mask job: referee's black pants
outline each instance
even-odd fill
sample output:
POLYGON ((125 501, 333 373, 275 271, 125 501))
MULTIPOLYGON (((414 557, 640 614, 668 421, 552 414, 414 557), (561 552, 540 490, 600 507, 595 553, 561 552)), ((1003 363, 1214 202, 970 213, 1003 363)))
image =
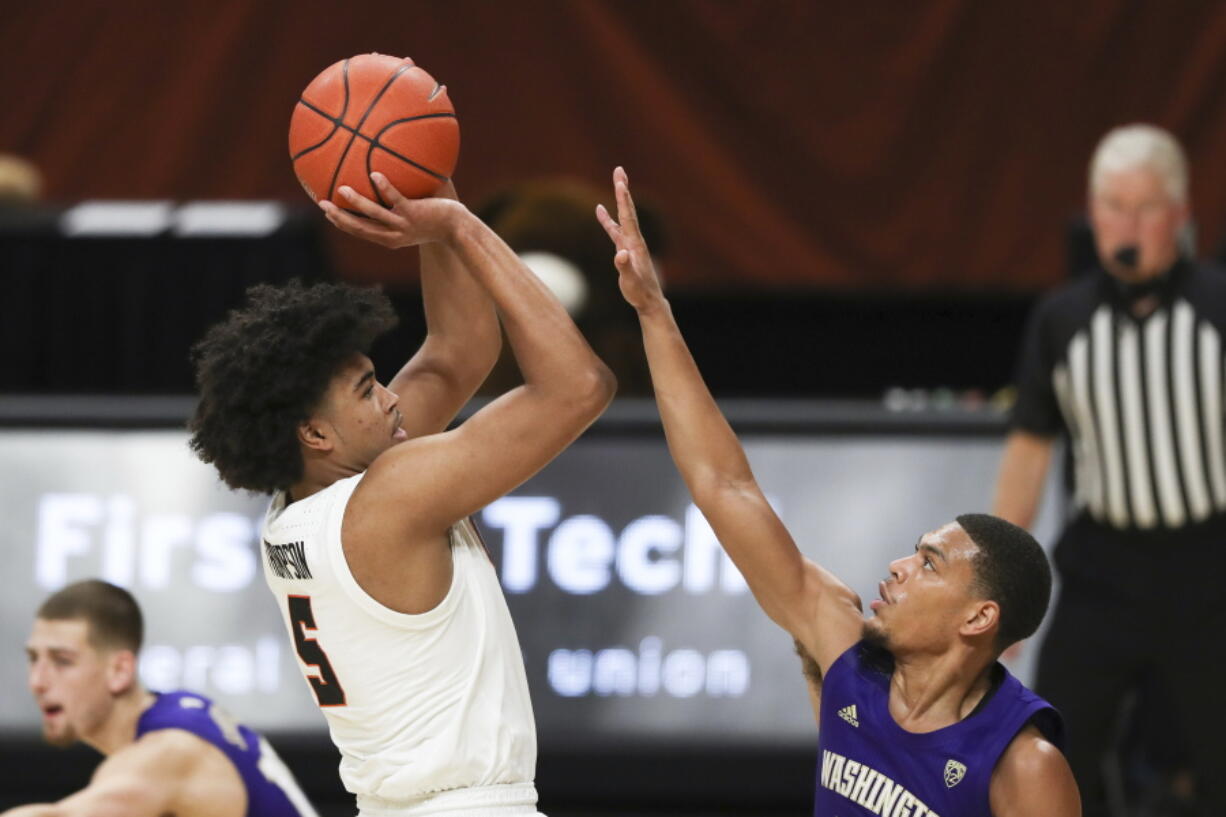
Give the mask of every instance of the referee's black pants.
POLYGON ((1060 711, 1066 723, 1066 755, 1080 787, 1084 817, 1109 816, 1104 770, 1114 753, 1122 707, 1146 676, 1156 679, 1165 700, 1151 701, 1179 740, 1195 777, 1198 814, 1226 816, 1226 520, 1220 519, 1175 532, 1125 534, 1100 525, 1083 515, 1068 527, 1057 546, 1055 559, 1062 581, 1060 595, 1039 658, 1036 691, 1060 711))

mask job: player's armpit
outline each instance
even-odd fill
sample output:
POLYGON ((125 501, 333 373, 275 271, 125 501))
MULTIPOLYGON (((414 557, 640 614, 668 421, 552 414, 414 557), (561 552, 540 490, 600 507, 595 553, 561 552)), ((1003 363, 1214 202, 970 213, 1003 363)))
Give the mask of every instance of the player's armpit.
POLYGON ((990 804, 993 817, 1081 817, 1081 806, 1078 788, 1066 759, 1057 747, 1045 739, 1035 726, 1029 724, 1013 740, 1002 756, 993 773, 990 785, 990 804))
POLYGON ((812 710, 815 718, 815 723, 820 724, 820 709, 823 675, 815 660, 799 640, 794 639, 794 648, 801 661, 801 669, 805 679, 812 710))
POLYGON ((808 683, 820 690, 823 679, 823 675, 820 668, 804 646, 799 640, 794 639, 794 649, 801 662, 802 673, 808 683))
POLYGON ((864 626, 863 608, 859 596, 830 571, 806 559, 804 564, 805 594, 810 603, 802 608, 802 615, 791 624, 789 631, 806 646, 823 676, 840 656, 861 639, 864 626))

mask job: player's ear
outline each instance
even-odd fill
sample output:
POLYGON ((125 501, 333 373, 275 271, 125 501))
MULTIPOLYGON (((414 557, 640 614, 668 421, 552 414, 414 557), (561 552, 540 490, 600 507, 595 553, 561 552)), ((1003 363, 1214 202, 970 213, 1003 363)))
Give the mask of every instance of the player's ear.
POLYGON ((1000 615, 1000 608, 997 602, 990 600, 976 600, 969 609, 960 630, 961 635, 971 637, 980 636, 986 634, 994 634, 999 627, 1000 615))
POLYGON ((331 451, 333 445, 330 425, 317 416, 313 416, 299 423, 297 430, 297 436, 299 441, 305 448, 321 452, 331 451))
POLYGON ((107 683, 109 691, 114 695, 123 694, 138 682, 138 662, 133 651, 125 649, 117 649, 110 654, 107 664, 107 683))

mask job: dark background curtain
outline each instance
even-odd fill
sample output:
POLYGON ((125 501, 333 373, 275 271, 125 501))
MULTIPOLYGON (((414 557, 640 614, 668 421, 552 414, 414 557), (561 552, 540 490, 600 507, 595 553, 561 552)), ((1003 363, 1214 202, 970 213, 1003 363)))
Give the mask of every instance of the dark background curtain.
MULTIPOLYGON (((523 177, 572 175, 604 186, 613 165, 627 165, 639 194, 655 203, 669 224, 669 279, 688 290, 800 287, 865 291, 1037 291, 1065 275, 1063 225, 1083 202, 1086 164, 1096 140, 1112 125, 1146 119, 1172 129, 1189 149, 1202 250, 1215 249, 1226 224, 1226 58, 1226 4, 1207 2, 986 3, 968 0, 914 3, 832 3, 732 0, 358 2, 342 3, 230 0, 5 3, 0 28, 0 69, 5 99, 0 148, 32 158, 46 174, 49 198, 269 198, 303 201, 287 159, 286 132, 294 99, 315 73, 338 59, 368 50, 410 56, 448 86, 461 118, 464 142, 456 184, 473 204, 523 177)), ((340 269, 350 280, 412 281, 409 259, 329 233, 340 269)))

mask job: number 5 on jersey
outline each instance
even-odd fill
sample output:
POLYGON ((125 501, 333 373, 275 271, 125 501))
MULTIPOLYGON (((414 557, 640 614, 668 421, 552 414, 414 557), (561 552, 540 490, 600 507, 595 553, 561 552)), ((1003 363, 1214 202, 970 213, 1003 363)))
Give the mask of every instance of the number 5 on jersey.
POLYGON ((296 650, 298 655, 305 664, 317 668, 318 674, 307 674, 306 678, 313 689, 320 707, 345 706, 345 693, 338 680, 324 651, 316 639, 306 637, 305 630, 317 631, 311 605, 311 598, 307 596, 288 595, 288 606, 296 650))

